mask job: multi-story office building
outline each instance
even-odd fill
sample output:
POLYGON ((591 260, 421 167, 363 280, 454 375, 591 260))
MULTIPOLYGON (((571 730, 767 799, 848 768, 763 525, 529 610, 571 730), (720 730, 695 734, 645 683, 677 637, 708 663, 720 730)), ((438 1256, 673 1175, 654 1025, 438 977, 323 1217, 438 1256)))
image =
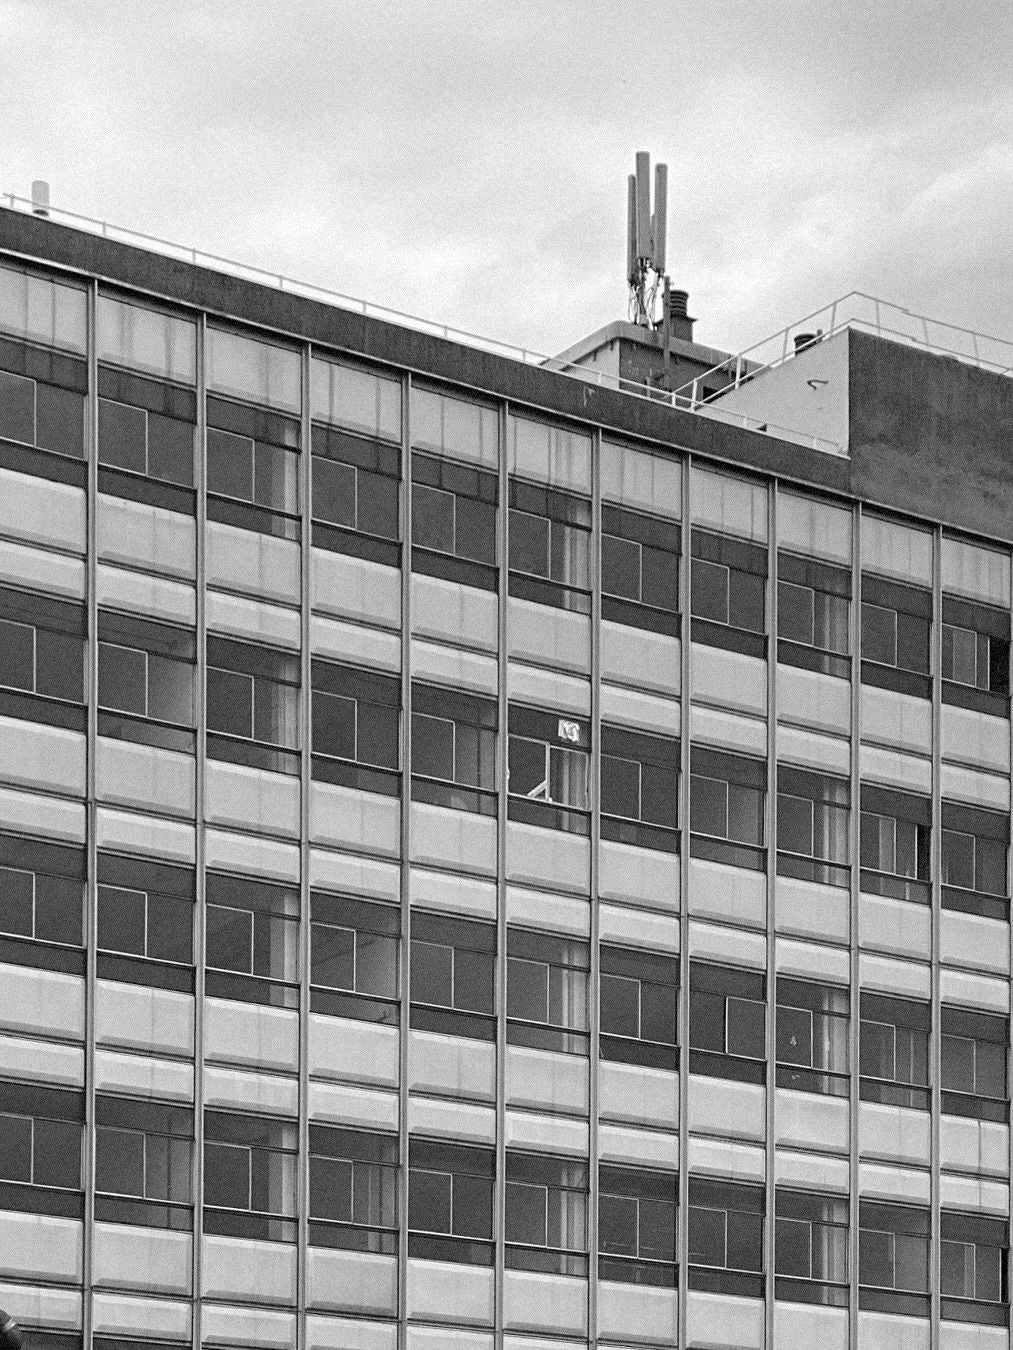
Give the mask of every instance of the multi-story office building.
POLYGON ((694 412, 152 252, 8 209, 0 217, 0 1295, 39 1349, 566 1350, 670 1346, 958 1349, 1008 1346, 1010 650, 1013 473, 1010 376, 845 327, 694 412))

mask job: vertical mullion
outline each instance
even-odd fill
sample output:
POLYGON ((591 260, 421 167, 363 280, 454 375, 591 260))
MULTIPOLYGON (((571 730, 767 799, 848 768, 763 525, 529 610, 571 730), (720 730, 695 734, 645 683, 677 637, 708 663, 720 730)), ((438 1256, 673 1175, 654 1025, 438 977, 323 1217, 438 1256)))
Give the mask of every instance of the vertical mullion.
POLYGON ((765 1191, 765 1311, 766 1345, 774 1346, 775 1256, 775 1160, 776 1054, 776 927, 777 793, 777 581, 778 577, 777 528, 778 484, 774 479, 767 488, 767 507, 769 601, 767 621, 767 754, 766 976, 765 1191))
POLYGON ((688 454, 682 463, 681 508, 681 560, 680 734, 680 802, 679 989, 678 1023, 679 1055, 678 1147, 679 1157, 678 1211, 678 1346, 687 1346, 688 1297, 689 1161, 688 1157, 690 1001, 689 972, 690 927, 689 922, 690 860, 691 732, 691 483, 692 461, 688 454))
POLYGON ((590 882, 589 899, 590 912, 589 1031, 589 1145, 588 1168, 589 1196, 587 1235, 588 1239, 588 1339, 592 1350, 598 1345, 598 1221, 599 1087, 600 959, 599 946, 600 932, 599 889, 600 867, 601 704, 600 689, 601 667, 601 467, 602 432, 598 427, 592 434, 592 502, 591 561, 592 593, 590 670, 591 728, 591 770, 593 778, 591 796, 590 882))
POLYGON ((859 934, 860 908, 860 819, 861 797, 860 768, 861 734, 861 603, 862 585, 861 562, 861 504, 854 508, 852 519, 852 597, 850 621, 851 673, 850 830, 849 1004, 850 1010, 849 1035, 849 1350, 859 1350, 859 1187, 860 1165, 859 1140, 860 1101, 860 957, 859 934))
POLYGON ((193 1202, 194 1206, 192 1272, 193 1323, 192 1334, 193 1350, 202 1350, 202 1302, 203 1192, 204 1158, 203 1137, 206 892, 205 802, 206 794, 206 552, 207 515, 206 510, 206 316, 201 314, 197 327, 197 430, 195 547, 196 649, 195 837, 194 996, 194 1129, 193 1202))
POLYGON ((86 628, 87 636, 86 809, 85 966, 83 1170, 84 1200, 82 1270, 82 1344, 90 1346, 93 1320, 92 1298, 94 1247, 95 1035, 96 1031, 97 895, 97 782, 98 722, 98 612, 97 589, 98 573, 97 540, 98 480, 98 373, 96 323, 98 281, 92 281, 87 290, 87 377, 88 383, 86 431, 87 479, 86 523, 86 628))
POLYGON ((309 1182, 309 1056, 310 1028, 310 810, 312 750, 311 737, 311 609, 312 479, 310 381, 311 345, 307 344, 301 352, 302 386, 300 466, 301 568, 300 593, 300 718, 302 741, 300 768, 300 896, 298 1081, 299 1085, 298 1157, 297 1350, 305 1350, 307 1343, 306 1323, 308 1294, 309 1182))
POLYGON ((401 471, 402 485, 401 612, 401 745, 402 749, 400 815, 400 901, 401 921, 399 1079, 398 1135, 400 1164, 399 1213, 398 1345, 404 1350, 407 1346, 409 1127, 410 959, 411 683, 411 429, 410 425, 411 375, 406 374, 401 383, 402 419, 401 471))
POLYGON ((509 403, 502 403, 499 414, 498 493, 499 497, 498 644, 498 727, 497 865, 496 1084, 496 1144, 494 1202, 495 1277, 494 1344, 500 1350, 504 1342, 506 1117, 506 985, 507 963, 506 878, 508 804, 508 690, 509 496, 508 457, 509 403))
POLYGON ((930 1346, 936 1350, 940 1343, 941 1205, 940 1167, 941 1099, 941 979, 940 960, 942 811, 941 806, 941 673, 942 640, 941 559, 942 546, 941 528, 937 527, 933 532, 931 683, 932 751, 931 846, 930 856, 931 882, 931 993, 929 1060, 931 1116, 930 1129, 930 1346))

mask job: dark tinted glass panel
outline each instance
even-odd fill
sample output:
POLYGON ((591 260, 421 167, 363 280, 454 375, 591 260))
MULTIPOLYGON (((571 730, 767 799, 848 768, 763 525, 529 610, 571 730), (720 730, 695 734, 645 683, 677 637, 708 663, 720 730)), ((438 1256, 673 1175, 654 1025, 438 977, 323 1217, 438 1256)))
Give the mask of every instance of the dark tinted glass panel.
POLYGON ((253 678, 248 675, 209 667, 207 671, 207 707, 206 712, 208 729, 233 735, 249 738, 253 730, 253 678))
POLYGON ((35 445, 35 382, 25 377, 0 371, 0 437, 35 445))

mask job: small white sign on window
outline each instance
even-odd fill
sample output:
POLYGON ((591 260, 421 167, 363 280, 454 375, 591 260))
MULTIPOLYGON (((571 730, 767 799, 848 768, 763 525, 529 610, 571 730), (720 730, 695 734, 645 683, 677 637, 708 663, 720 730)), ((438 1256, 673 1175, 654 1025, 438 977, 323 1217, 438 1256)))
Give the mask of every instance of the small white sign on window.
POLYGON ((579 745, 581 740, 581 730, 580 723, 573 720, 563 719, 559 719, 558 723, 557 732, 558 738, 579 745))

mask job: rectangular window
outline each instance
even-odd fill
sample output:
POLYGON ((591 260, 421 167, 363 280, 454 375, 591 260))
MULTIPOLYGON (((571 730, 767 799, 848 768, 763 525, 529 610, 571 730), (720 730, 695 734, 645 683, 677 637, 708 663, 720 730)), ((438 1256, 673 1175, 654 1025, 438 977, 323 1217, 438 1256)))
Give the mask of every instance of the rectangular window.
POLYGON ((192 515, 194 511, 196 409, 196 391, 125 371, 99 367, 98 429, 99 491, 192 515))
POLYGON ((310 381, 311 410, 314 421, 356 432, 364 436, 400 444, 402 420, 400 379, 368 369, 314 356, 311 362, 310 381))
POLYGON ((765 1079, 766 983, 763 974, 743 969, 719 966, 693 961, 690 968, 690 1069, 693 1073, 761 1084, 765 1079))
POLYGON ((296 654, 208 634, 207 643, 207 757, 290 774, 299 773, 299 659, 296 654))
POLYGON ((996 812, 945 801, 942 805, 942 904, 944 908, 1004 921, 1009 919, 1007 868, 1010 824, 1008 814, 996 812))
POLYGON ((147 1099, 139 1100, 99 1093, 96 1099, 95 1160, 96 1220, 181 1231, 192 1230, 191 1168, 194 1130, 192 1108, 147 1099))
POLYGON ((587 1229, 588 1173, 586 1161, 549 1155, 529 1154, 508 1150, 506 1159, 505 1216, 506 1240, 505 1264, 508 1269, 521 1269, 584 1277, 587 1273, 587 1229))
POLYGON ((397 1251, 398 1214, 397 1209, 398 1147, 397 1136, 314 1124, 309 1125, 309 1245, 395 1255, 397 1251))
POLYGON ((225 1236, 295 1242, 297 1237, 298 1138, 297 1122, 208 1109, 204 1113, 204 1232, 225 1236))
POLYGON ((0 586, 0 714, 83 732, 85 728, 84 696, 86 619, 83 605, 0 586))
POLYGON ((84 975, 83 930, 84 885, 86 876, 86 858, 84 848, 59 845, 0 832, 0 957, 9 964, 64 971, 76 975, 84 975))
POLYGON ((677 1016, 679 965, 677 958, 602 944, 600 951, 600 994, 599 1053, 602 1059, 678 1071, 677 1033, 677 1016))
POLYGON ((850 784, 846 779, 799 769, 781 763, 777 771, 778 794, 777 805, 777 873, 781 875, 841 887, 848 886, 850 878, 850 784))
POLYGON ((866 1310, 927 1316, 929 1311, 930 1212, 916 1206, 885 1204, 862 1200, 859 1207, 860 1234, 859 1239, 859 1307, 866 1310))
POLYGON ((1008 1319, 1008 1229, 1005 1221, 978 1213, 963 1213, 943 1209, 940 1216, 940 1286, 943 1319, 1006 1327, 1008 1319))
POLYGON ((602 838, 668 852, 676 852, 679 846, 678 823, 678 777, 680 746, 678 739, 649 735, 615 726, 603 725, 601 731, 600 801, 602 814, 601 829, 602 838))
POLYGON ((496 930, 493 924, 412 911, 410 961, 411 999, 410 1024, 413 1028, 491 1041, 495 1039, 495 962, 496 930))
POLYGON ((763 546, 709 532, 696 527, 691 531, 691 630, 693 640, 763 658, 765 654, 767 551, 763 546))
POLYGON ((793 1191, 778 1187, 776 1192, 775 1243, 775 1286, 777 1299, 827 1306, 847 1307, 848 1302, 848 1202, 846 1197, 821 1195, 805 1191, 793 1191))
POLYGON ((944 702, 1008 719, 1010 687, 1010 614, 1008 610, 983 605, 944 595, 942 601, 942 698, 944 702))
POLYGON ((98 691, 99 714, 98 729, 101 735, 193 754, 195 745, 194 728, 195 636, 191 630, 101 610, 99 616, 98 691))
POLYGON ((586 498, 512 479, 510 485, 509 542, 510 595, 586 614, 590 613, 590 548, 591 504, 586 498))
POLYGON ((930 1010, 928 1004, 862 992, 861 998, 860 1059, 860 1095, 863 1100, 923 1110, 930 1108, 928 1043, 930 1026, 930 1010))
POLYGON ((930 841, 931 807, 927 799, 908 794, 862 784, 861 793, 860 853, 862 891, 927 904, 930 900, 930 841))
POLYGON ((842 678, 850 678, 850 631, 851 574, 847 569, 781 551, 778 555, 778 662, 842 678))
POLYGON ((714 1181, 690 1176, 689 1185, 689 1235, 687 1256, 690 1289, 736 1296, 759 1298, 763 1296, 762 1272, 764 1268, 764 1194, 762 1186, 714 1181))
POLYGON ((691 753, 691 771, 690 820, 691 856, 762 871, 766 864, 765 841, 765 807, 766 765, 761 761, 710 749, 694 746, 691 753))
POLYGON ((88 389, 87 364, 72 357, 0 337, 0 461, 3 467, 85 487, 85 397, 88 389))
POLYGON ((589 948, 587 941, 509 927, 508 932, 507 989, 507 1043, 587 1056, 588 1052, 588 1015, 589 948))
POLYGON ((97 301, 96 322, 96 340, 99 362, 139 372, 180 385, 194 387, 196 380, 196 345, 197 325, 193 319, 160 311, 131 302, 123 301, 106 294, 100 294, 97 301))
POLYGON ((440 1142, 412 1137, 409 1143, 408 1219, 410 1256, 490 1267, 493 1263, 493 1196, 495 1172, 495 1154, 493 1149, 440 1142))
POLYGON ((0 1207, 6 1210, 54 1215, 79 1219, 83 1218, 81 1159, 84 1094, 78 1090, 66 1090, 7 1080, 0 1085, 0 1207))
POLYGON ((511 819, 582 834, 589 834, 589 806, 590 731, 587 720, 544 712, 512 704, 509 711, 508 810, 511 819))
POLYGON ((943 1004, 941 1008, 941 1074, 942 1108, 945 1113, 976 1119, 1007 1123, 1009 1118, 1009 1099, 1007 1077, 1007 1048, 1009 1040, 1008 1018, 943 1004))
POLYGON ((415 451, 412 455, 412 570, 492 591, 497 589, 496 554, 496 531, 498 492, 498 474, 415 451))
POLYGON ((677 1177, 675 1173, 599 1164, 598 1261, 599 1278, 625 1284, 673 1288, 676 1280, 676 1219, 677 1177))
POLYGON ((496 754, 498 707, 495 700, 428 685, 412 684, 411 748, 412 800, 494 816, 496 811, 496 754))
POLYGON ((87 351, 87 294, 85 286, 69 284, 41 274, 14 267, 0 267, 0 330, 29 341, 82 354, 87 351))
POLYGON ((925 698, 931 694, 930 661, 930 634, 932 615, 932 597, 929 591, 863 574, 861 616, 861 675, 863 683, 925 698))
POLYGON ((682 529, 677 523, 615 506, 602 505, 601 565, 602 616, 605 620, 674 637, 680 634, 679 599, 679 567, 682 529))
POLYGON ((398 1025, 400 916, 399 907, 314 890, 311 894, 310 1000, 313 1012, 394 1026, 398 1025))
POLYGON ((299 896, 298 889, 209 871, 206 881, 206 989, 207 995, 284 1007, 298 1007, 298 958, 299 896))
POLYGON ((313 658, 312 665, 312 714, 313 776, 316 780, 393 796, 400 794, 400 732, 401 686, 398 677, 313 658))
POLYGON ((849 996, 846 988, 779 976, 776 988, 776 1086, 793 1090, 846 1097, 849 1090, 849 996))
POLYGON ((297 541, 300 536, 299 467, 300 425, 297 419, 208 395, 207 404, 207 506, 209 519, 297 541))
POLYGON ((278 409, 298 417, 301 410, 301 353, 294 347, 286 347, 242 333, 210 326, 206 334, 207 383, 209 390, 254 404, 278 409))
POLYGON ((313 544, 328 550, 348 554, 393 567, 400 566, 400 493, 401 447, 314 423, 312 430, 313 445, 312 488, 313 544))
POLYGON ((193 933, 195 875, 193 868, 173 866, 149 860, 100 852, 98 856, 98 973, 101 978, 192 993, 194 988, 193 933))

